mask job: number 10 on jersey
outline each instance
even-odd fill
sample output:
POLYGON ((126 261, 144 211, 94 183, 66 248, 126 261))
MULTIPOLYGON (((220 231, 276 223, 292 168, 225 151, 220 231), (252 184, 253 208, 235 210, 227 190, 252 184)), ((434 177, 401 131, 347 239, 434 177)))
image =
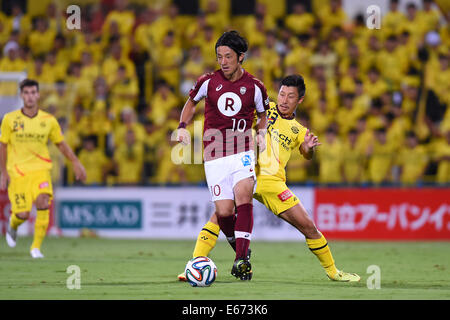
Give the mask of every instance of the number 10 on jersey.
POLYGON ((246 120, 244 119, 240 119, 232 118, 232 129, 233 131, 244 132, 246 128, 246 120))

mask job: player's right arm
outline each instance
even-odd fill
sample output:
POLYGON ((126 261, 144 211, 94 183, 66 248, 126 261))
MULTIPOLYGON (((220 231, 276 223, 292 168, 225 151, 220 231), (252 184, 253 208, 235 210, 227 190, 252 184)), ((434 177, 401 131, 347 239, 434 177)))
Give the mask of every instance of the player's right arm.
POLYGON ((186 145, 190 143, 190 136, 189 132, 185 129, 192 119, 195 113, 195 110, 196 102, 194 101, 189 97, 184 106, 181 113, 179 126, 177 130, 177 141, 182 143, 186 145))
POLYGON ((177 141, 178 141, 186 145, 190 143, 190 133, 185 129, 192 119, 195 113, 195 106, 199 101, 207 96, 208 86, 212 73, 208 73, 203 75, 198 78, 195 84, 189 93, 189 97, 185 104, 181 113, 180 119, 180 123, 178 127, 177 134, 177 141))
POLYGON ((6 115, 5 115, 1 124, 0 149, 0 190, 6 190, 10 179, 9 175, 7 171, 7 146, 9 142, 11 133, 11 129, 10 125, 6 115))

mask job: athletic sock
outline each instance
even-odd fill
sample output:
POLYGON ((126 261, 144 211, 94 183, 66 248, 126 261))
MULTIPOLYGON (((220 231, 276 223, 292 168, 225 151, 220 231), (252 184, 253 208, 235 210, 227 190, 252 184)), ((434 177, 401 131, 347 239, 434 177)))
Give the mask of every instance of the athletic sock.
POLYGON ((35 248, 41 249, 40 248, 42 243, 45 237, 47 230, 47 229, 49 222, 49 209, 39 210, 38 208, 35 223, 35 228, 33 242, 31 246, 31 250, 35 248))
POLYGON ((18 217, 17 218, 17 214, 12 213, 10 217, 10 225, 12 229, 17 230, 20 225, 26 221, 26 219, 22 219, 18 217))
POLYGON ((218 222, 220 228, 227 238, 231 237, 235 237, 234 236, 235 223, 236 219, 234 214, 226 217, 221 217, 217 216, 218 222))
POLYGON ((196 244, 193 253, 193 258, 201 256, 209 256, 210 251, 215 247, 218 237, 220 230, 220 226, 210 221, 208 221, 203 227, 197 238, 196 244))
POLYGON ((253 204, 247 203, 236 207, 237 215, 234 234, 236 241, 236 260, 240 259, 244 259, 247 255, 248 249, 250 244, 253 225, 253 204))
POLYGON ((319 259, 320 263, 330 277, 334 277, 338 271, 335 265, 335 263, 329 247, 327 241, 323 235, 318 239, 306 239, 306 243, 313 254, 319 259))

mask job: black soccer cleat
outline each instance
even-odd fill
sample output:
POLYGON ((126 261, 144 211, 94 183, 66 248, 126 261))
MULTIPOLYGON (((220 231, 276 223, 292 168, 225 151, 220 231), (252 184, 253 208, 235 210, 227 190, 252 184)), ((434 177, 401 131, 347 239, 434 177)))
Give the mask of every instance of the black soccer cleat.
POLYGON ((247 280, 251 280, 252 276, 251 264, 248 260, 240 259, 239 259, 234 262, 231 272, 232 275, 239 279, 244 281, 247 280))

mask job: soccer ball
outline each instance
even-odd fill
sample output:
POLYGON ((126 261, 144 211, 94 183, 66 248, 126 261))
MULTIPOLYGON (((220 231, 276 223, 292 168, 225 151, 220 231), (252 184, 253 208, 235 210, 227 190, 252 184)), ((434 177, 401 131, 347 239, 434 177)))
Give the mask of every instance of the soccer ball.
POLYGON ((197 257, 188 261, 185 268, 185 274, 187 281, 191 286, 196 287, 206 287, 211 285, 215 280, 217 276, 217 267, 211 259, 207 257, 197 257))

